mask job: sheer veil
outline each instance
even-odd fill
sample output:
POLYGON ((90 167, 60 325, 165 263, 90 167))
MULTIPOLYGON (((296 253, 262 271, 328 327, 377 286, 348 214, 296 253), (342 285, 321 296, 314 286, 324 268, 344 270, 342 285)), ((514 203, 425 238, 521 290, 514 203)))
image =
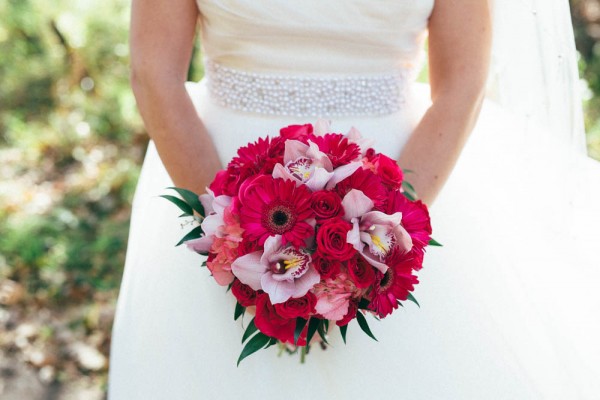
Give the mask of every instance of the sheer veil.
MULTIPOLYGON (((553 135, 560 145, 575 149, 576 153, 585 154, 585 139, 577 60, 568 0, 496 0, 493 5, 494 39, 488 96, 506 108, 526 119, 531 126, 543 126, 544 135, 553 135)), ((541 130, 530 129, 532 136, 541 130)))

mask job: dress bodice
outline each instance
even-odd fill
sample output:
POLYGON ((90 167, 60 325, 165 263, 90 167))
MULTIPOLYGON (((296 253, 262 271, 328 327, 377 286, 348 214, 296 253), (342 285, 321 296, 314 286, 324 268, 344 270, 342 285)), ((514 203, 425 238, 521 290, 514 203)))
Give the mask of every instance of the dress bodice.
POLYGON ((315 0, 292 1, 288 0, 197 0, 201 16, 202 44, 205 57, 224 66, 258 72, 289 74, 375 74, 413 67, 419 62, 426 33, 428 20, 434 5, 434 0, 407 0, 395 1, 373 0, 349 0, 342 2, 315 0))

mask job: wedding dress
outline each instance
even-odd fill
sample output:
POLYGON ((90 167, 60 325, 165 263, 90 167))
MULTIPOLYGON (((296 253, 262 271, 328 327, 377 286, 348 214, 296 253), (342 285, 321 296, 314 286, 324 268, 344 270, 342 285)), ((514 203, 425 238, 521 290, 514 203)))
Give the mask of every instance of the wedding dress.
MULTIPOLYGON (((285 353, 279 358, 275 347, 252 355, 236 367, 245 322, 233 321, 234 298, 212 280, 199 255, 175 244, 190 228, 180 226, 177 208, 159 196, 172 184, 151 142, 134 199, 128 251, 112 339, 109 390, 110 400, 163 399, 356 399, 365 398, 424 399, 600 399, 600 196, 597 189, 600 173, 594 164, 565 150, 562 144, 523 133, 527 122, 487 100, 478 123, 450 179, 431 209, 434 236, 445 247, 429 249, 415 294, 422 308, 410 303, 382 321, 368 320, 379 342, 369 339, 353 321, 348 328, 348 345, 344 345, 336 329, 331 332, 330 347, 323 351, 315 345, 303 365, 285 353)), ((199 0, 206 77, 199 83, 188 83, 189 93, 224 162, 232 158, 237 148, 290 124, 314 123, 318 117, 330 118, 334 131, 344 133, 353 125, 365 136, 375 140, 375 149, 395 158, 429 105, 427 88, 414 82, 422 63, 428 20, 435 0, 385 1, 355 0, 341 3, 316 0, 291 1, 199 0), (334 102, 325 107, 318 99, 337 89, 363 92, 343 108, 334 102), (283 87, 288 99, 270 97, 283 87), (370 85, 377 88, 375 96, 363 90, 370 85)))

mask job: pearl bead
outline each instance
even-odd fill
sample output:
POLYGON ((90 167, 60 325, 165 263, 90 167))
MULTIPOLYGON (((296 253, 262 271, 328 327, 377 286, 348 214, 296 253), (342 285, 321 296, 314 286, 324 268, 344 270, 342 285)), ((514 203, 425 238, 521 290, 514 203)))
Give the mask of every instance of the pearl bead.
POLYGON ((407 67, 388 74, 372 75, 351 75, 326 77, 288 76, 249 72, 225 67, 210 60, 206 64, 206 75, 211 95, 224 107, 254 113, 276 115, 327 117, 387 115, 398 111, 406 101, 408 85, 415 75, 415 71, 407 67))

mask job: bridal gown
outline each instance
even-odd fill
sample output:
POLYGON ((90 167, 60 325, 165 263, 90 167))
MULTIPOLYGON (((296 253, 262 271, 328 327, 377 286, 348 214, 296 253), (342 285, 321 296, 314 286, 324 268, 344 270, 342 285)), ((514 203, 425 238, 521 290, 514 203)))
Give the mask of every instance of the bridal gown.
MULTIPOLYGON (((253 355, 236 367, 245 321, 233 321, 234 298, 212 280, 199 255, 175 244, 190 228, 181 226, 176 207, 160 197, 172 184, 152 143, 149 147, 134 199, 128 251, 112 339, 109 385, 110 400, 165 399, 350 399, 373 398, 406 399, 600 399, 600 196, 597 190, 600 172, 593 161, 570 154, 561 146, 528 133, 519 119, 488 100, 455 170, 431 210, 434 237, 445 247, 429 249, 414 293, 422 307, 410 303, 380 322, 368 317, 378 343, 364 335, 354 320, 348 328, 348 345, 344 345, 337 329, 332 330, 329 347, 324 351, 314 346, 303 366, 297 356, 278 356, 276 346, 253 355)), ((435 0, 372 1, 198 0, 206 78, 186 87, 224 162, 232 158, 237 148, 290 124, 313 123, 321 116, 331 120, 334 132, 345 133, 352 125, 375 142, 375 149, 396 157, 429 105, 427 89, 414 82, 422 62, 428 20, 435 0), (318 108, 319 88, 343 85, 353 93, 365 85, 389 82, 361 100, 351 100, 349 108, 318 108), (280 83, 309 86, 306 94, 291 90, 287 99, 268 96, 280 83)))

